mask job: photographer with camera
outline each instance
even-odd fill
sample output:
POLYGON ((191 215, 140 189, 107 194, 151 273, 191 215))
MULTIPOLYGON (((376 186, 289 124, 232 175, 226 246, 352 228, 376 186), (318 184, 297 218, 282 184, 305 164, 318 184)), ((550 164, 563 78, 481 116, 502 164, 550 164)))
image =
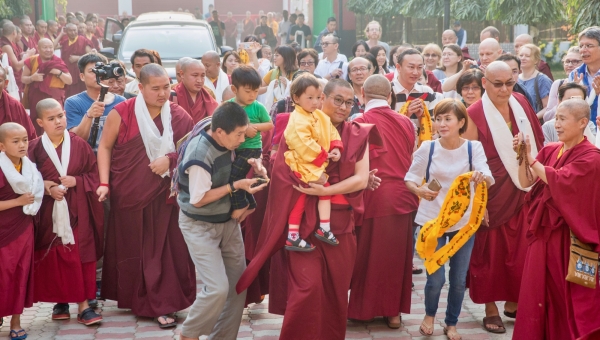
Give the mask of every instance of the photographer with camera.
MULTIPOLYGON (((97 53, 89 53, 82 56, 79 61, 80 78, 85 84, 86 90, 67 99, 64 106, 67 116, 67 129, 74 133, 91 144, 90 138, 93 122, 95 118, 100 118, 99 126, 96 140, 93 147, 94 152, 96 152, 100 139, 106 117, 111 110, 118 104, 126 100, 124 97, 111 93, 107 93, 103 101, 99 101, 101 85, 97 83, 96 68, 96 63, 100 62, 106 64, 109 62, 104 56, 97 53)), ((101 83, 108 86, 109 78, 101 80, 101 83)), ((119 64, 109 64, 119 67, 119 64)))

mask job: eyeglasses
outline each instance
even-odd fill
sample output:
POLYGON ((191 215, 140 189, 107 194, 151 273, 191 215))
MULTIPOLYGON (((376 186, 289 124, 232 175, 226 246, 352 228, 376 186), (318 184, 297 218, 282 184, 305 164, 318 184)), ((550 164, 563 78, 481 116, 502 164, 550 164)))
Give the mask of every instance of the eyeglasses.
POLYGON ((583 61, 581 60, 568 60, 568 59, 564 61, 564 64, 567 65, 574 65, 574 66, 578 65, 583 61))
POLYGON ((326 42, 322 42, 321 45, 322 47, 326 47, 330 45, 334 45, 336 43, 326 42))
POLYGON ((432 58, 439 57, 439 55, 435 54, 423 54, 423 57, 428 58, 432 58))
POLYGON ((581 50, 586 49, 588 50, 598 47, 598 45, 586 44, 584 45, 579 45, 579 49, 581 50))
POLYGON ((465 86, 461 88, 461 93, 477 92, 478 90, 481 91, 481 88, 478 86, 465 86))
POLYGON ((353 73, 364 73, 368 71, 370 69, 367 67, 361 67, 359 68, 354 68, 350 69, 350 72, 353 73))
MULTIPOLYGON (((339 97, 333 97, 333 101, 335 106, 340 107, 345 104, 345 107, 348 108, 352 108, 354 105, 354 100, 345 101, 341 98, 339 97)), ((327 95, 326 96, 331 98, 331 96, 327 95)))
POLYGON ((453 53, 444 53, 443 52, 442 57, 454 57, 458 56, 457 54, 453 53))
POLYGON ((309 62, 300 62, 300 66, 310 66, 315 65, 315 62, 307 61, 309 62))
POLYGON ((516 83, 516 82, 512 80, 505 83, 501 82, 500 83, 496 82, 492 82, 489 78, 485 77, 483 77, 487 80, 492 84, 493 84, 494 87, 499 89, 505 86, 508 88, 512 88, 516 83))

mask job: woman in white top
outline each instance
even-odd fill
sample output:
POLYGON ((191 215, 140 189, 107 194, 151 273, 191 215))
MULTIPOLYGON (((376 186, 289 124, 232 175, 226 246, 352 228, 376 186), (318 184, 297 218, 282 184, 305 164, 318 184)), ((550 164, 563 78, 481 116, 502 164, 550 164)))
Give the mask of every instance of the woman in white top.
MULTIPOLYGON (((431 220, 437 218, 446 195, 452 183, 459 175, 473 171, 471 190, 472 193, 475 185, 485 180, 488 185, 493 185, 494 180, 487 164, 487 160, 481 143, 477 141, 468 141, 460 137, 467 128, 467 114, 465 106, 460 101, 452 99, 444 99, 437 104, 434 113, 434 128, 441 135, 439 139, 429 142, 424 142, 414 154, 413 162, 405 178, 405 182, 409 190, 421 198, 419 207, 415 220, 415 224, 422 225, 431 220), (439 192, 428 189, 428 185, 434 178, 442 185, 439 192), (422 184, 427 172, 429 164, 429 183, 422 184), (432 146, 434 150, 429 161, 432 146)), ((449 276, 450 281, 445 322, 445 332, 450 340, 461 339, 456 329, 466 287, 466 276, 469 265, 474 239, 470 238, 449 260, 450 269, 449 276)), ((433 334, 435 321, 441 290, 445 282, 445 265, 428 276, 424 291, 426 315, 420 327, 420 332, 427 336, 433 334)), ((442 247, 455 236, 460 229, 467 224, 471 213, 472 203, 461 220, 438 239, 437 249, 442 247)))

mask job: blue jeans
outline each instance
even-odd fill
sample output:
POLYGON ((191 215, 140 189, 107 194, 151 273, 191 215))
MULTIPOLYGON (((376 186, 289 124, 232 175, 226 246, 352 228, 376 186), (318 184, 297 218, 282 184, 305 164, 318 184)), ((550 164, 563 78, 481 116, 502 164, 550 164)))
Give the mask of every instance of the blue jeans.
MULTIPOLYGON (((461 311, 466 285, 466 276, 469 265, 471 253, 473 248, 475 235, 473 235, 448 261, 450 266, 449 277, 450 284, 448 296, 445 322, 447 326, 455 326, 458 321, 458 317, 461 311)), ((437 312, 439 300, 442 288, 445 282, 445 264, 431 275, 427 274, 427 279, 424 291, 425 295, 425 308, 427 316, 435 316, 437 312)), ((457 234, 458 230, 454 232, 447 233, 442 237, 438 238, 438 245, 436 250, 442 247, 457 234)))

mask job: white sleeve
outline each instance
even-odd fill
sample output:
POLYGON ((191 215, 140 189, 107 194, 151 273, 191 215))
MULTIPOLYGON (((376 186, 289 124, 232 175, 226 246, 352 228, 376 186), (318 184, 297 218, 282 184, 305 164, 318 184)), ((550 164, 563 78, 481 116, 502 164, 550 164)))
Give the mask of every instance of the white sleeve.
POLYGON ((495 180, 487 163, 487 158, 484 151, 483 147, 481 143, 477 141, 471 141, 473 154, 472 155, 473 170, 482 172, 486 176, 491 178, 491 185, 495 184, 495 180))
POLYGON ((465 47, 467 43, 467 32, 465 29, 464 32, 463 41, 461 43, 461 49, 465 47))
POLYGON ((556 113, 556 111, 558 104, 558 91, 559 85, 561 82, 561 80, 556 80, 552 85, 549 95, 546 112, 544 114, 544 121, 546 122, 553 119, 556 113))
POLYGON ((196 204, 201 201, 204 196, 211 188, 212 184, 211 175, 208 171, 201 167, 197 165, 191 165, 186 171, 189 175, 190 204, 196 204))
POLYGON ((422 185, 423 181, 426 176, 426 169, 428 164, 429 158, 429 154, 432 142, 433 144, 436 141, 424 141, 418 149, 413 155, 413 160, 408 172, 406 174, 404 178, 405 182, 411 181, 419 186, 422 185))
POLYGON ((323 62, 323 60, 320 60, 314 72, 315 75, 318 75, 324 78, 327 74, 327 70, 325 65, 323 62))

